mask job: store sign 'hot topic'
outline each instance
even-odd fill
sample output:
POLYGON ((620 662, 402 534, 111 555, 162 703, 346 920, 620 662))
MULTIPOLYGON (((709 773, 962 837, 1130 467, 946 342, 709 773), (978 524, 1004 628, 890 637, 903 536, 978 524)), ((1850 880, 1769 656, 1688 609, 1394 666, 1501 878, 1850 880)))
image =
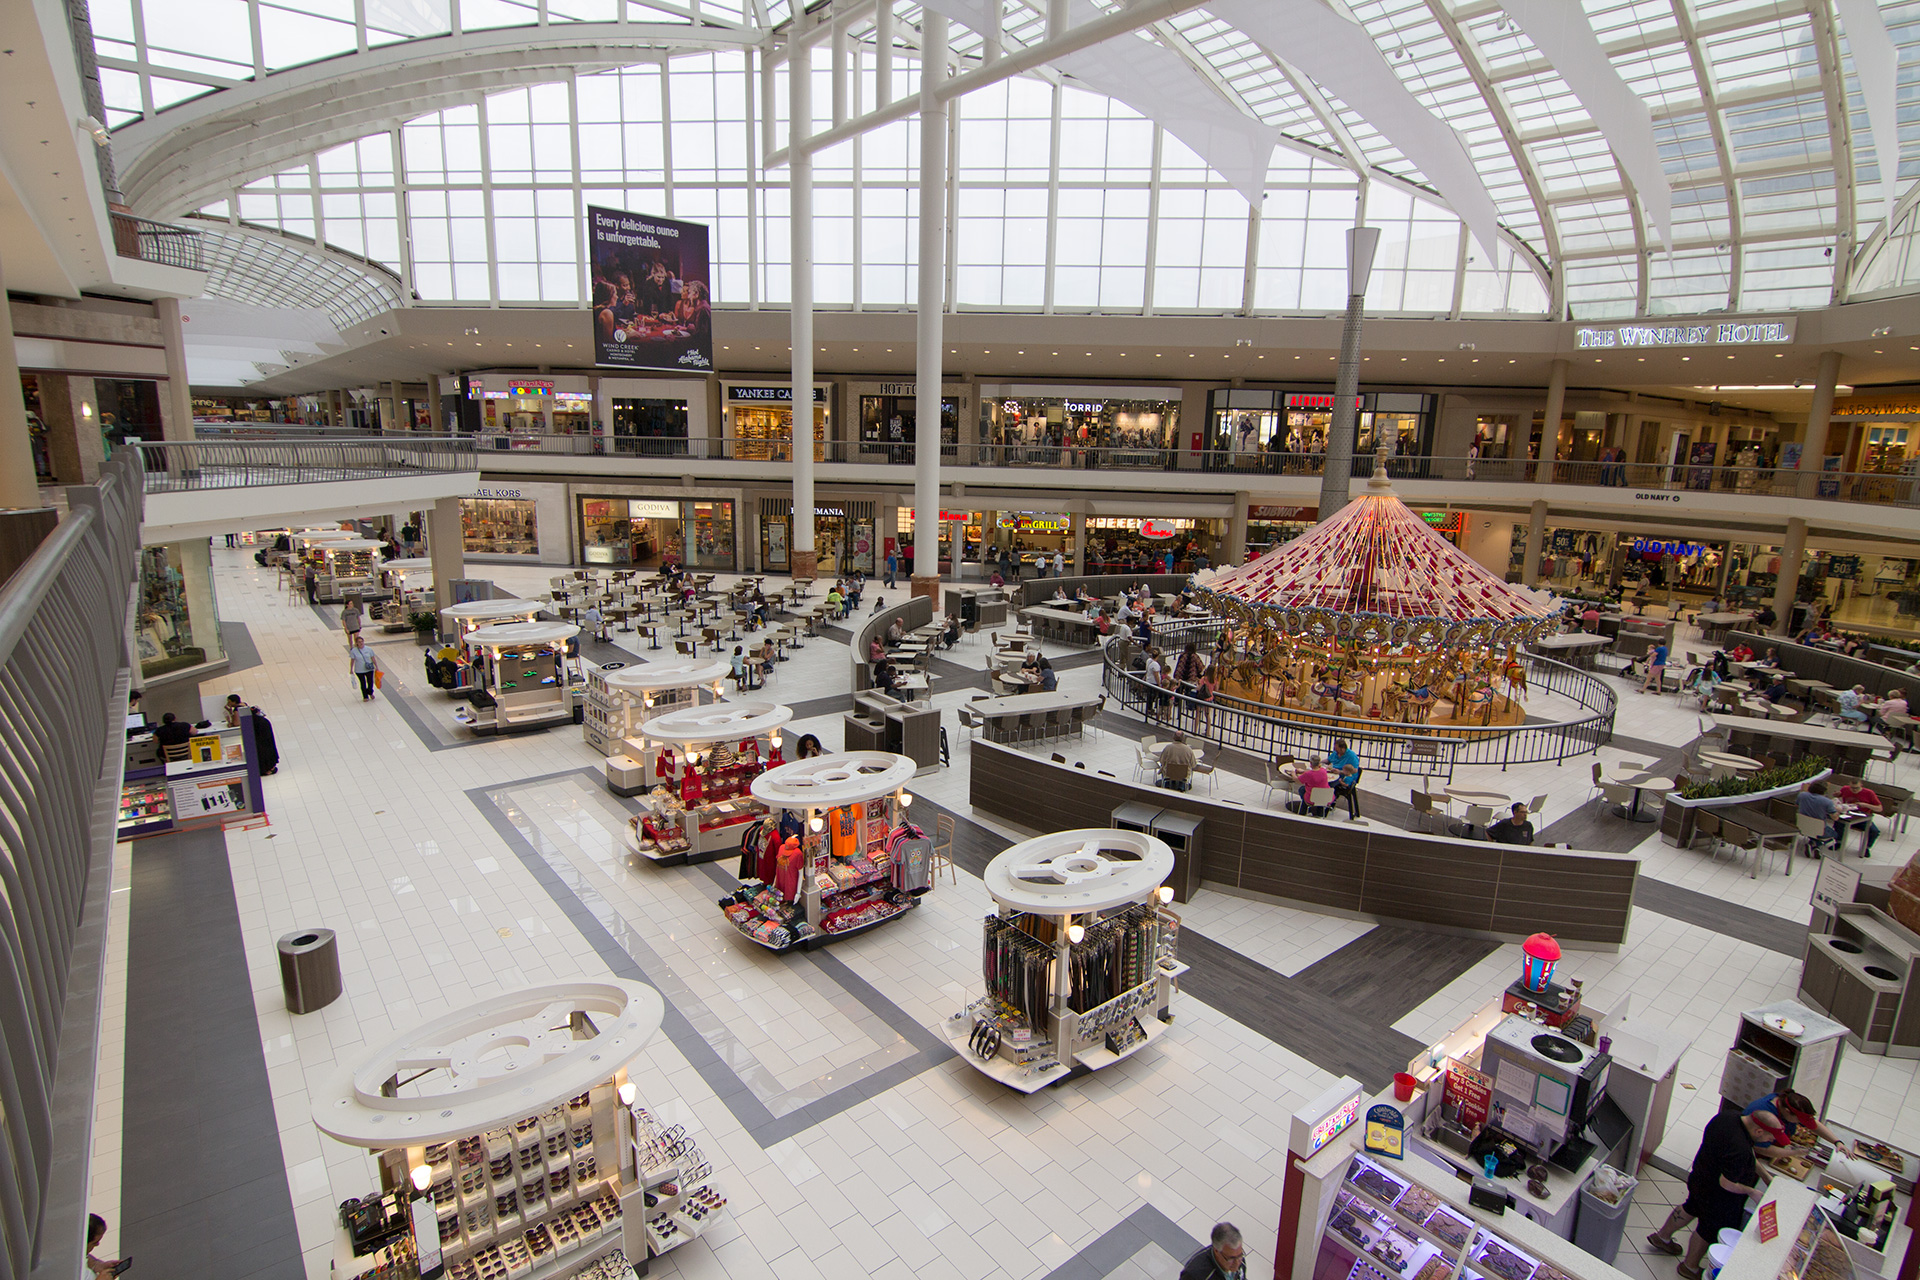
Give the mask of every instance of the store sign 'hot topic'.
POLYGON ((1575 332, 1577 348, 1623 348, 1737 346, 1790 344, 1794 341, 1795 319, 1717 322, 1708 324, 1678 325, 1627 324, 1577 328, 1575 332))

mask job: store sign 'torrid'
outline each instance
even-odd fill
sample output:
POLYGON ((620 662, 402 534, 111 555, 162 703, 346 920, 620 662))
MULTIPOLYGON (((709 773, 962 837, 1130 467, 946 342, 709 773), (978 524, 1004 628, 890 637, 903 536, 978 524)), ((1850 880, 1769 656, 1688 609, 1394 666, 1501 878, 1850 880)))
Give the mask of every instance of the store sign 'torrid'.
POLYGON ((1796 321, 1792 318, 1778 320, 1734 321, 1703 324, 1652 325, 1648 324, 1626 324, 1577 328, 1575 332, 1577 348, 1631 348, 1777 345, 1793 343, 1796 321))

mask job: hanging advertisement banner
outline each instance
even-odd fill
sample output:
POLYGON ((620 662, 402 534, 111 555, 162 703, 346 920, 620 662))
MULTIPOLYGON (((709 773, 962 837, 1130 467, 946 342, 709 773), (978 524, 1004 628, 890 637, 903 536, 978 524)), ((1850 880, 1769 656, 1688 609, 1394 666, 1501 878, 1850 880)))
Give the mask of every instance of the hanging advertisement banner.
POLYGON ((702 225, 590 206, 587 210, 596 365, 662 371, 712 368, 711 299, 708 228, 702 225))

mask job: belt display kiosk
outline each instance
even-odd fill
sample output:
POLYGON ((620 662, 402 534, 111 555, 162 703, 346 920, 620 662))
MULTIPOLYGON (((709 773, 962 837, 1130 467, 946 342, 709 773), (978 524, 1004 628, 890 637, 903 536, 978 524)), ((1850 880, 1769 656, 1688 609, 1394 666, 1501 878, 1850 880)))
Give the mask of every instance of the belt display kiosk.
POLYGON ((987 866, 983 878, 999 909, 983 921, 986 994, 946 1021, 942 1031, 969 1064, 994 1079, 1028 1094, 1066 1077, 1075 1066, 1096 1070, 1127 1058, 1166 1030, 1174 980, 1187 968, 1177 960, 1178 918, 1168 911, 1173 854, 1164 842, 1143 832, 1114 829, 1078 829, 1035 838, 1007 848, 987 866))
POLYGON ((709 687, 717 701, 732 667, 727 660, 682 659, 636 666, 611 664, 588 671, 582 733, 588 745, 607 758, 607 784, 617 795, 630 796, 652 784, 638 775, 639 761, 625 754, 625 740, 635 735, 641 722, 666 712, 697 705, 700 687, 709 687))
POLYGON ((669 1131, 640 1100, 641 1083, 629 1073, 661 1022, 665 1006, 657 991, 641 983, 610 979, 543 986, 500 996, 441 1017, 390 1044, 353 1071, 342 1071, 315 1090, 312 1118, 322 1133, 376 1154, 381 1186, 340 1206, 331 1270, 336 1280, 386 1280, 442 1273, 451 1280, 617 1280, 712 1225, 725 1201, 684 1125, 669 1131))
POLYGON ((774 951, 817 946, 866 931, 908 911, 931 886, 932 842, 906 818, 912 798, 904 789, 917 767, 909 757, 883 752, 853 752, 808 758, 770 769, 752 781, 751 795, 775 813, 742 836, 741 889, 720 901, 725 915, 747 938, 774 951))
POLYGON ((625 838, 631 852, 656 862, 677 864, 710 860, 740 849, 743 834, 767 811, 748 791, 757 776, 780 763, 781 727, 792 718, 791 708, 767 702, 733 702, 678 709, 642 723, 638 736, 625 742, 628 758, 638 756, 641 775, 653 789, 638 798, 643 811, 630 819, 625 838))
POLYGON ((453 718, 481 735, 532 730, 575 719, 576 699, 567 664, 568 647, 580 630, 573 624, 552 622, 498 623, 477 629, 466 636, 466 648, 474 665, 477 687, 470 707, 457 708, 453 718))

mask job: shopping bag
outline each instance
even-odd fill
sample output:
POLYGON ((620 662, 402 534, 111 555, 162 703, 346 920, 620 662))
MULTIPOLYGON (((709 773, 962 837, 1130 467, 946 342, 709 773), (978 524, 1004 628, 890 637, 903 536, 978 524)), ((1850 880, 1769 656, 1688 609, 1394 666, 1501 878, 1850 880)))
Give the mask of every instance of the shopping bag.
POLYGON ((374 672, 374 685, 376 689, 382 688, 383 682, 383 670, 376 669, 374 672))

